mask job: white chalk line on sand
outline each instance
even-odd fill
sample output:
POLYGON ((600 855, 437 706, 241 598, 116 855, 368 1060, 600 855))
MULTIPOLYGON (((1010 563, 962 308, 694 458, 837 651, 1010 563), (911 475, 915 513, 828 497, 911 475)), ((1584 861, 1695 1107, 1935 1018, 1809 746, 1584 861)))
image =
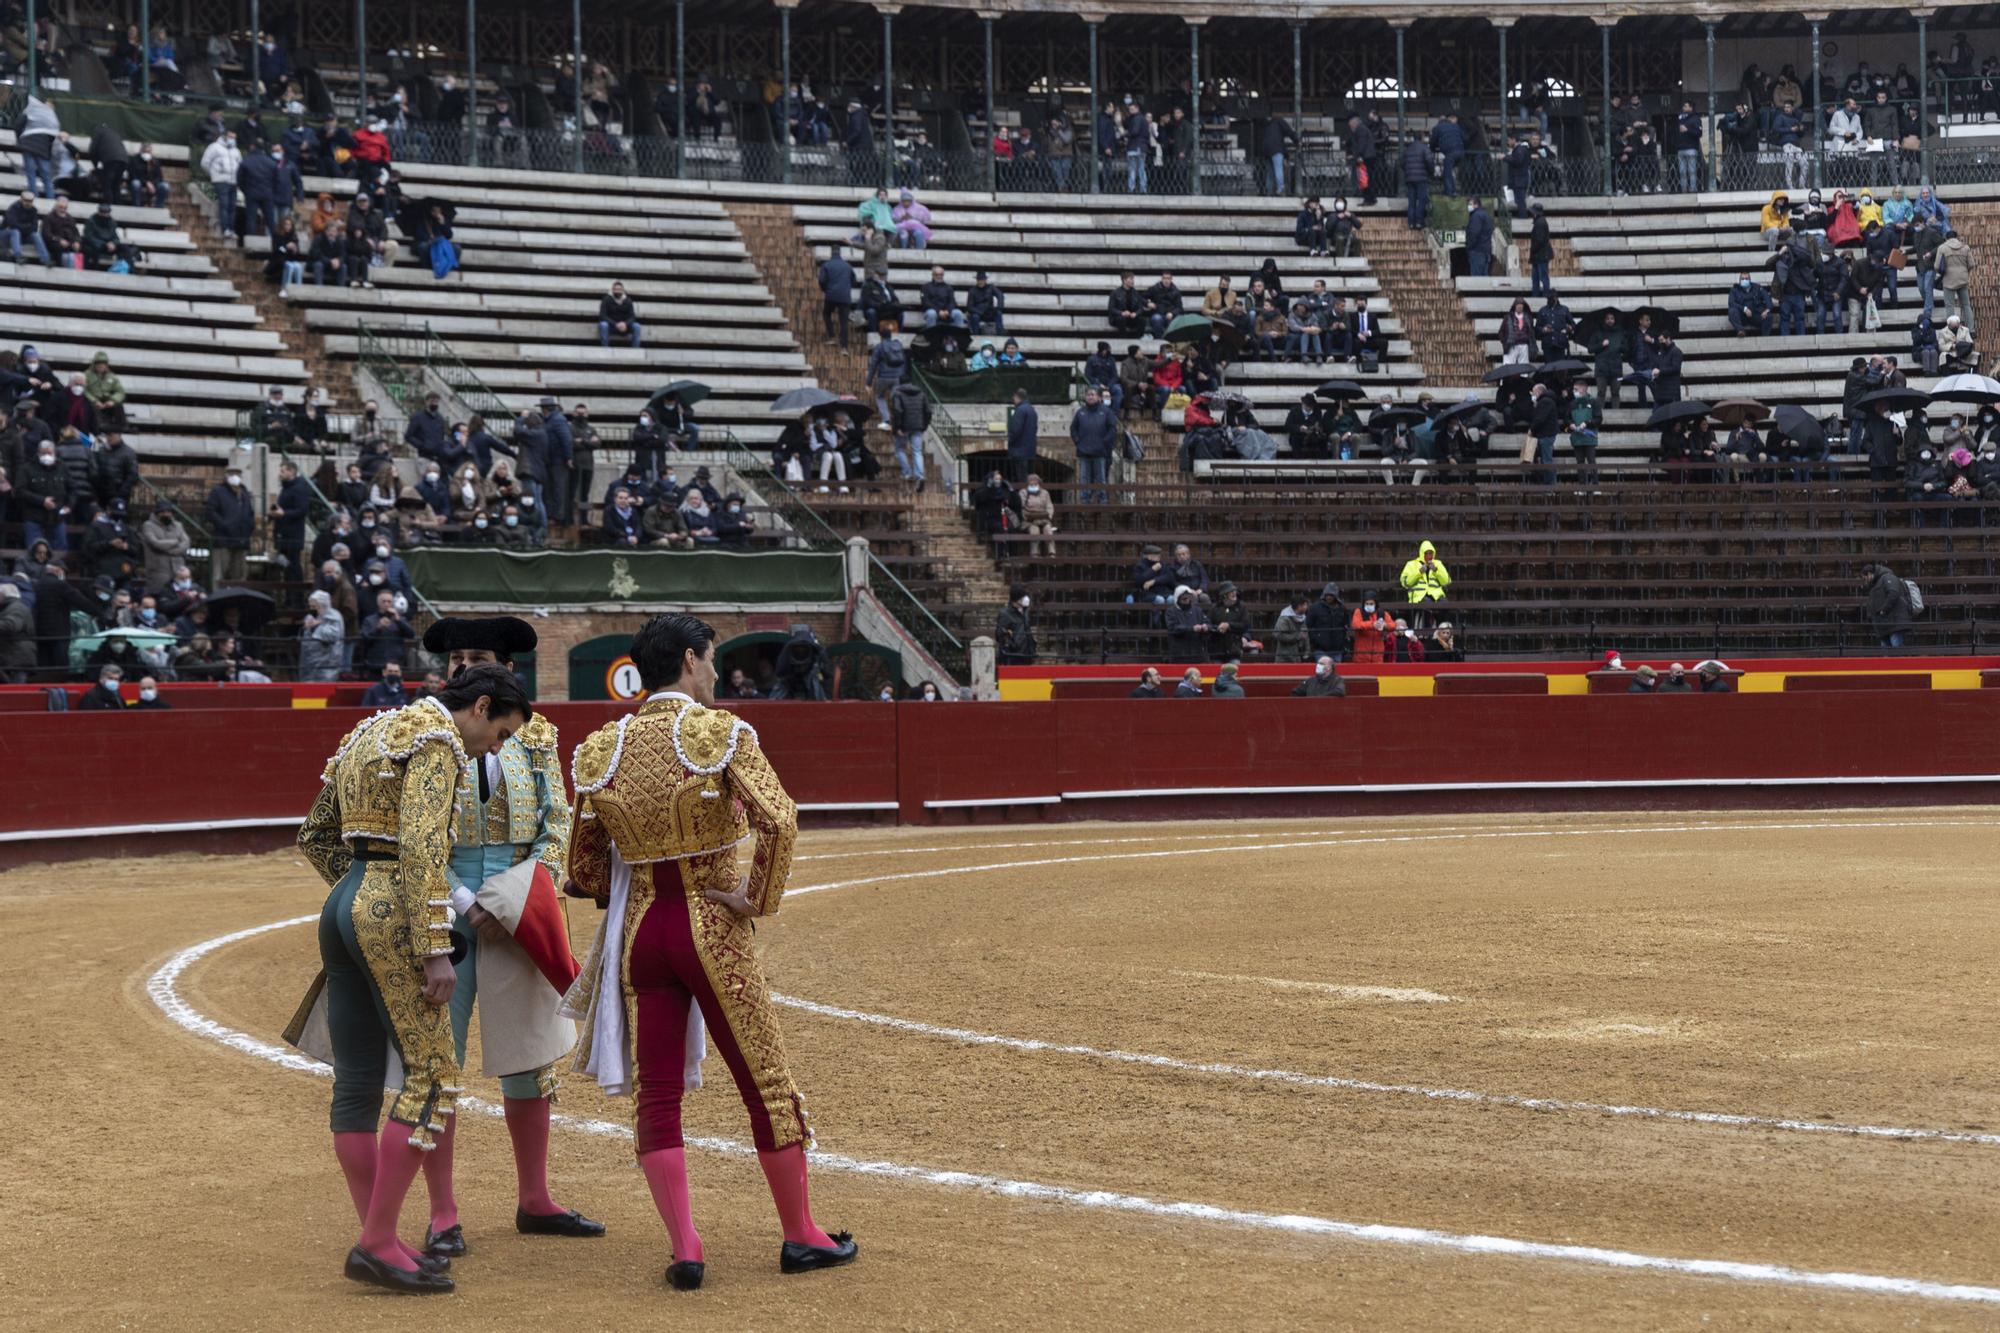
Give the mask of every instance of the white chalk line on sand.
POLYGON ((1682 833, 1938 827, 1994 827, 2000 820, 1947 820, 1822 821, 1769 823, 1699 823, 1613 827, 1591 826, 1568 829, 1512 829, 1460 832, 1360 836, 1319 836, 1243 846, 1214 846, 1043 858, 892 873, 788 888, 786 898, 852 887, 989 872, 1100 862, 1284 851, 1325 847, 1491 839, 1567 838, 1612 835, 1678 834, 1682 833))
MULTIPOLYGON (((1654 1255, 1603 1247, 1557 1244, 1486 1235, 1229 1208, 1189 1201, 1171 1201, 1107 1190, 1088 1190, 968 1172, 936 1169, 815 1151, 812 1159, 818 1168, 1079 1208, 1212 1223, 1299 1236, 1320 1236, 1438 1251, 1574 1263, 1630 1271, 1708 1277, 1746 1283, 2000 1305, 2000 1288, 1864 1273, 1804 1270, 1782 1265, 1654 1255)), ((177 1026, 236 1050, 292 1070, 325 1076, 329 1068, 298 1053, 232 1029, 200 1013, 179 994, 177 983, 189 966, 219 949, 255 936, 317 920, 317 914, 286 919, 225 934, 180 950, 148 979, 147 995, 177 1026)), ((629 1140, 632 1130, 614 1122, 555 1114, 552 1120, 575 1133, 629 1140)), ((693 1147, 745 1157, 755 1149, 732 1139, 690 1138, 693 1147)), ((490 1116, 503 1111, 485 1099, 465 1096, 459 1104, 490 1116)))

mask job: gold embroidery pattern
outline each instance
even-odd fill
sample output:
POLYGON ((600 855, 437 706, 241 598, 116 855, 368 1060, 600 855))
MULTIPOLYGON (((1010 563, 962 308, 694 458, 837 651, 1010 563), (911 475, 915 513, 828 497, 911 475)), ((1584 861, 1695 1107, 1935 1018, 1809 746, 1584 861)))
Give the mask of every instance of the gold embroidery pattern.
POLYGON ((431 1134, 443 1129, 442 1117, 453 1115, 460 1074, 456 1058, 448 1006, 433 1006, 422 998, 423 972, 401 902, 405 888, 399 863, 370 863, 353 901, 352 916, 356 938, 382 999, 405 1069, 403 1088, 390 1104, 389 1118, 413 1127, 411 1142, 426 1147, 431 1134))
POLYGON ((323 782, 312 808, 298 835, 297 845, 309 863, 330 888, 338 885, 352 866, 353 858, 342 837, 339 806, 335 787, 330 780, 323 782))

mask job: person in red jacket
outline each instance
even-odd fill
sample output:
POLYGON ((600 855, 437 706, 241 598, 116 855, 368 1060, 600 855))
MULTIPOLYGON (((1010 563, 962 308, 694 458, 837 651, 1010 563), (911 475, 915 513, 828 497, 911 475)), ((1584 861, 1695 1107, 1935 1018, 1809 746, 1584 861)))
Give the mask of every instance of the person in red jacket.
POLYGON ((378 119, 354 130, 352 155, 357 167, 357 173, 363 188, 370 186, 389 166, 391 159, 391 147, 384 131, 384 123, 378 119))
POLYGON ((1350 661, 1357 663, 1379 663, 1385 660, 1384 646, 1386 636, 1393 631, 1393 622, 1382 609, 1374 592, 1370 591, 1364 594, 1362 604, 1351 616, 1352 646, 1350 661))

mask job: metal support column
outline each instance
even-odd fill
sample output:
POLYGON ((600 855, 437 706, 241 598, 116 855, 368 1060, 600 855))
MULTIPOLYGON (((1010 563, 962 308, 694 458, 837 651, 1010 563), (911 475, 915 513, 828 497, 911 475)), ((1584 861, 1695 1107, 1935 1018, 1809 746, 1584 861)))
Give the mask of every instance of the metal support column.
POLYGON ((1405 43, 1407 23, 1394 23, 1393 27, 1395 38, 1397 97, 1397 132, 1399 146, 1408 142, 1406 114, 1406 62, 1405 43))
POLYGON ((38 96, 36 44, 35 37, 37 21, 37 9, 36 0, 26 0, 24 36, 26 48, 26 89, 29 96, 38 96))
POLYGON ((884 130, 883 134, 881 183, 886 188, 894 189, 895 151, 895 112, 893 82, 893 7, 882 10, 882 47, 884 130))
POLYGON ((479 128, 477 114, 477 0, 467 0, 466 11, 467 32, 466 37, 467 64, 466 101, 466 123, 467 161, 476 169, 480 164, 479 128))
POLYGON ((582 10, 581 0, 572 0, 572 67, 573 89, 572 109, 573 117, 573 167, 578 174, 582 173, 584 164, 583 75, 582 10))
POLYGON ((1704 147, 1708 161, 1707 188, 1713 191, 1719 189, 1719 145, 1716 129, 1717 107, 1715 62, 1716 22, 1705 19, 1707 114, 1704 147))
POLYGON ((1190 99, 1194 141, 1191 160, 1191 190, 1198 194, 1202 187, 1202 140, 1201 125, 1200 22, 1190 22, 1190 99))
POLYGON ((1927 32, 1928 12, 1919 10, 1916 15, 1918 51, 1919 119, 1921 163, 1920 170, 1921 184, 1932 184, 1931 161, 1931 139, 1928 96, 1929 81, 1928 68, 1928 36, 1927 32))
POLYGON ((1821 95, 1822 64, 1821 43, 1821 25, 1824 15, 1811 16, 1812 68, 1812 113, 1810 128, 1814 146, 1814 188, 1822 188, 1824 179, 1824 153, 1825 125, 1822 118, 1821 95))
POLYGON ((367 21, 366 0, 356 0, 355 8, 356 20, 357 63, 359 82, 355 119, 357 128, 366 122, 368 106, 367 21))
POLYGON ((674 33, 675 47, 674 53, 676 86, 680 93, 676 106, 675 163, 675 178, 684 178, 686 161, 685 145, 687 129, 686 117, 687 89, 685 70, 685 0, 676 0, 674 33))
POLYGON ((1601 125, 1603 136, 1603 175, 1602 190, 1605 197, 1614 194, 1613 175, 1613 139, 1614 131, 1610 109, 1612 75, 1610 45, 1613 22, 1599 21, 1601 44, 1601 125))
POLYGON ((1291 25, 1292 33, 1292 61, 1293 83, 1292 111, 1293 129, 1303 135, 1303 30, 1305 25, 1301 22, 1295 22, 1291 25))
MULTIPOLYGON (((1083 25, 1090 34, 1090 192, 1095 195, 1104 185, 1104 144, 1098 143, 1098 19, 1086 18, 1083 25)), ((986 131, 992 135, 992 105, 994 101, 994 20, 987 19, 986 26, 986 131)), ((986 159, 987 184, 992 187, 992 152, 987 152, 986 159)))
MULTIPOLYGON (((994 58, 994 15, 982 15, 984 43, 984 105, 987 191, 997 192, 997 162, 995 153, 994 58)), ((1093 98, 1095 97, 1097 23, 1093 21, 1088 24, 1090 36, 1093 98)), ((1096 145, 1095 119, 1093 114, 1093 149, 1096 145)), ((1097 178, 1093 170, 1093 190, 1097 178)))
POLYGON ((261 17, 259 0, 250 0, 249 13, 251 55, 250 60, 250 94, 253 105, 262 105, 261 72, 261 54, 262 48, 261 17))
POLYGON ((151 17, 150 0, 140 0, 141 53, 141 69, 140 74, 142 97, 149 102, 151 94, 150 65, 150 47, 151 17))
POLYGON ((780 21, 782 90, 780 96, 781 113, 779 126, 774 127, 781 138, 781 180, 787 184, 791 183, 793 175, 793 139, 790 121, 792 73, 791 32, 791 6, 781 5, 779 9, 780 21))
POLYGON ((1500 87, 1500 98, 1499 149, 1503 154, 1511 148, 1509 104, 1507 39, 1511 22, 1496 22, 1498 37, 1498 56, 1500 87))

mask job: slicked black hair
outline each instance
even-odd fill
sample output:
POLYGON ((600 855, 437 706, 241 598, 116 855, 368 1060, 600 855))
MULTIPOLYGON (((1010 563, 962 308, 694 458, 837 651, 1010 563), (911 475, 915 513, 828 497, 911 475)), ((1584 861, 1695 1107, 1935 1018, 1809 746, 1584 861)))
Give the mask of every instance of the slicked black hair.
POLYGON ((525 722, 533 717, 532 706, 519 679, 510 667, 496 663, 486 663, 464 669, 433 696, 450 711, 455 713, 472 705, 482 696, 490 697, 489 715, 495 719, 518 715, 525 722))
POLYGON ((693 616, 682 613, 666 613, 653 617, 634 637, 630 653, 640 674, 643 687, 650 693, 671 687, 681 679, 685 654, 690 649, 700 657, 716 639, 715 631, 709 624, 693 616))

